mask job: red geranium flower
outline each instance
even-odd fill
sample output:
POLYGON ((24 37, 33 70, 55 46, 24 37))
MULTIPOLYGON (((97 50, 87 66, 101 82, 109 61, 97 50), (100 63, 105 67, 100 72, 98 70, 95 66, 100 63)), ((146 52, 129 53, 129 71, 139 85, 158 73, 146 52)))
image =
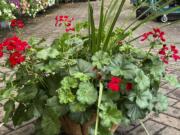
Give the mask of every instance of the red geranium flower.
POLYGON ((112 90, 113 91, 120 91, 120 89, 119 84, 111 82, 108 83, 108 88, 112 90))
POLYGON ((168 61, 168 57, 166 56, 161 56, 161 60, 166 64, 170 63, 168 61))
POLYGON ((122 79, 121 81, 121 78, 113 76, 111 79, 111 82, 116 83, 121 83, 122 79))
POLYGON ((0 44, 0 57, 4 56, 3 55, 3 49, 7 50, 8 51, 7 54, 9 54, 9 62, 11 66, 12 67, 16 66, 16 65, 21 63, 24 62, 25 58, 26 57, 22 54, 24 53, 26 49, 30 48, 30 47, 27 42, 20 40, 17 36, 13 36, 13 37, 8 38, 3 41, 4 42, 0 44))
POLYGON ((8 38, 3 42, 3 46, 7 46, 6 47, 8 51, 14 51, 12 50, 19 51, 24 51, 28 48, 30 47, 27 42, 23 41, 22 41, 16 36, 12 36, 14 37, 8 38))
POLYGON ((0 58, 3 57, 3 53, 4 52, 0 51, 0 58))
POLYGON ((180 56, 175 54, 173 54, 172 57, 175 61, 180 60, 180 56))
POLYGON ((167 45, 162 45, 164 46, 160 49, 159 54, 164 55, 166 55, 167 52, 166 52, 168 49, 167 45))
POLYGON ((147 40, 149 37, 150 36, 152 36, 155 40, 159 39, 163 42, 167 41, 166 40, 164 36, 165 34, 166 33, 162 31, 158 28, 154 28, 153 31, 152 31, 145 33, 142 35, 140 40, 143 41, 147 40))
POLYGON ((23 27, 24 29, 24 22, 21 20, 17 20, 17 27, 22 29, 23 27))
POLYGON ((3 44, 0 43, 0 58, 3 57, 3 44))
POLYGON ((21 63, 25 61, 25 57, 21 54, 19 52, 15 52, 11 54, 9 58, 10 65, 13 67, 16 65, 21 63))
POLYGON ((126 86, 126 90, 128 91, 132 90, 133 86, 133 84, 131 83, 127 83, 126 86))
POLYGON ((16 27, 16 19, 12 19, 14 20, 11 20, 11 24, 10 24, 12 28, 16 27))
POLYGON ((60 27, 63 23, 65 27, 65 30, 66 32, 75 31, 75 29, 72 25, 72 20, 73 22, 74 18, 70 18, 69 16, 58 16, 60 17, 56 16, 55 19, 56 21, 55 26, 58 26, 58 22, 60 27))
POLYGON ((24 22, 22 20, 18 19, 15 19, 11 20, 11 27, 14 28, 16 27, 21 29, 24 28, 24 22))
POLYGON ((175 45, 171 45, 171 50, 174 54, 178 54, 178 50, 175 45))
POLYGON ((113 76, 115 77, 112 77, 110 82, 108 83, 107 87, 113 91, 120 91, 120 86, 119 86, 122 81, 121 78, 117 77, 113 76))
POLYGON ((160 49, 159 54, 161 55, 160 59, 166 64, 168 64, 168 60, 170 56, 171 57, 176 61, 180 59, 180 55, 178 55, 178 51, 179 52, 175 45, 171 45, 170 47, 170 51, 169 49, 166 45, 162 45, 164 46, 160 49))

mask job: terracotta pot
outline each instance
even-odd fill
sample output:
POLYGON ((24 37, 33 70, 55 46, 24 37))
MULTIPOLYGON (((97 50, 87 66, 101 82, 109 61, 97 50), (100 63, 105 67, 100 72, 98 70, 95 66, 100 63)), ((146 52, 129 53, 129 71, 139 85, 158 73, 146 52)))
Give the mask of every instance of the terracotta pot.
MULTIPOLYGON (((61 117, 60 122, 61 120, 61 125, 64 131, 67 135, 88 135, 88 130, 92 124, 94 124, 96 120, 96 114, 94 114, 89 121, 85 123, 82 125, 78 124, 70 119, 66 116, 61 117)), ((118 125, 114 125, 111 130, 112 133, 114 133, 118 127, 118 125)))

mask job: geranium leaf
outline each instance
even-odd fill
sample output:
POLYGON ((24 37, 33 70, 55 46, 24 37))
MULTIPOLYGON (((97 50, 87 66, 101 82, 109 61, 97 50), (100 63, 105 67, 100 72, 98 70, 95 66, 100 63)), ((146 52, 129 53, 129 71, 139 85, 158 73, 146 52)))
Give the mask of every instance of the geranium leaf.
POLYGON ((142 109, 144 109, 148 107, 149 105, 149 103, 152 99, 152 95, 149 91, 145 91, 141 93, 136 97, 136 104, 142 109))
POLYGON ((37 58, 39 58, 45 60, 48 58, 49 52, 49 47, 48 49, 44 49, 38 52, 37 54, 37 58))
POLYGON ((74 38, 71 38, 65 41, 65 44, 73 46, 78 45, 79 46, 84 44, 84 41, 81 39, 77 37, 72 37, 74 38))
POLYGON ((86 61, 82 59, 78 59, 77 61, 77 65, 71 68, 70 69, 70 74, 73 74, 77 72, 81 72, 90 76, 93 77, 95 76, 95 72, 93 70, 93 65, 89 62, 86 61))
POLYGON ((138 119, 141 119, 145 117, 145 114, 143 110, 138 107, 135 103, 131 102, 132 103, 126 103, 126 105, 125 105, 128 110, 128 113, 127 114, 132 121, 134 121, 138 119))
POLYGON ((66 114, 68 110, 68 106, 64 105, 60 105, 59 102, 58 97, 54 96, 50 98, 47 100, 46 106, 50 108, 52 109, 50 110, 52 110, 59 116, 61 116, 65 114, 65 112, 66 114))
POLYGON ((31 84, 33 85, 25 85, 22 89, 21 88, 18 92, 17 98, 16 96, 17 101, 22 102, 26 102, 30 100, 34 99, 38 92, 38 90, 35 85, 31 84))
POLYGON ((166 75, 165 78, 165 80, 169 82, 171 85, 177 87, 175 88, 179 88, 180 86, 180 82, 178 81, 176 76, 174 75, 166 75))
POLYGON ((34 109, 33 111, 34 108, 30 107, 31 106, 27 107, 22 104, 19 104, 19 105, 14 114, 12 118, 13 122, 13 123, 15 126, 20 125, 24 122, 29 120, 33 118, 34 116, 34 112, 33 114, 34 109))
MULTIPOLYGON (((164 64, 158 59, 160 58, 154 57, 150 58, 152 59, 152 63, 153 63, 151 66, 150 70, 150 74, 154 77, 154 79, 158 81, 159 80, 160 80, 163 75, 163 74, 165 71, 164 64)), ((148 65, 147 69, 149 67, 148 65)))
POLYGON ((6 123, 7 123, 10 117, 12 117, 13 112, 15 108, 15 106, 14 101, 10 100, 6 102, 4 106, 5 115, 3 119, 3 122, 6 123))
POLYGON ((112 61, 109 67, 109 71, 110 70, 112 75, 117 76, 124 76, 125 79, 133 79, 136 75, 138 71, 138 70, 137 66, 132 63, 129 62, 119 54, 119 55, 116 56, 112 61))
POLYGON ((79 79, 81 81, 86 82, 90 80, 90 76, 86 74, 79 72, 75 72, 77 73, 73 73, 72 76, 75 78, 79 79))
POLYGON ((139 89, 141 90, 145 90, 149 88, 150 84, 150 78, 149 80, 148 76, 146 76, 142 70, 139 70, 135 79, 135 81, 137 84, 139 89))
POLYGON ((49 57, 52 58, 57 58, 55 57, 59 55, 59 54, 58 50, 54 48, 48 48, 44 49, 38 52, 37 54, 37 58, 45 60, 49 57))
POLYGON ((101 119, 101 124, 106 127, 110 127, 115 124, 119 124, 120 123, 122 118, 122 114, 120 110, 118 110, 116 105, 111 102, 107 102, 103 104, 103 102, 100 107, 100 111, 99 115, 101 119))
POLYGON ((78 101, 79 101, 83 104, 88 104, 90 105, 96 102, 97 98, 97 90, 94 88, 93 84, 92 84, 88 82, 81 82, 79 86, 79 90, 78 88, 76 95, 77 93, 77 97, 78 101))
POLYGON ((42 117, 41 124, 41 128, 43 132, 43 135, 57 135, 59 133, 60 129, 60 123, 59 116, 57 115, 52 111, 47 109, 47 111, 46 109, 42 117))
POLYGON ((121 68, 121 75, 124 76, 125 79, 133 79, 136 75, 138 71, 138 70, 137 66, 132 63, 123 63, 123 66, 121 68))
POLYGON ((71 112, 82 112, 86 111, 86 108, 87 106, 78 102, 73 102, 75 103, 71 103, 69 107, 70 107, 71 112))
POLYGON ((110 59, 111 60, 109 55, 108 54, 108 53, 102 51, 98 51, 98 53, 97 51, 93 57, 92 55, 93 66, 95 66, 99 69, 103 68, 103 66, 107 65, 110 63, 110 59))
POLYGON ((160 112, 167 111, 168 105, 168 101, 167 97, 162 94, 163 93, 158 93, 156 97, 154 97, 155 105, 155 110, 156 112, 160 112))
POLYGON ((49 51, 48 57, 49 56, 51 58, 57 58, 55 57, 59 55, 59 54, 58 50, 54 48, 51 48, 49 51))
POLYGON ((122 66, 122 62, 123 60, 122 55, 117 55, 111 62, 110 67, 109 65, 109 70, 110 70, 112 75, 116 75, 117 76, 121 74, 120 66, 121 67, 122 66))
POLYGON ((61 82, 62 87, 65 89, 77 88, 78 84, 78 83, 77 79, 73 78, 74 77, 66 76, 68 77, 64 77, 64 78, 61 82))
POLYGON ((62 88, 58 89, 58 95, 59 101, 61 104, 65 104, 73 102, 75 99, 75 95, 70 91, 72 90, 68 89, 67 89, 62 88))

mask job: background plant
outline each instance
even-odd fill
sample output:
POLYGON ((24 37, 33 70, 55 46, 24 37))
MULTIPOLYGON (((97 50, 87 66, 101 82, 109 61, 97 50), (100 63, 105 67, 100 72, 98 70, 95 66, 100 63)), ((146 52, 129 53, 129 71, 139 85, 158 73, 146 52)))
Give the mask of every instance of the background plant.
POLYGON ((1 0, 0 3, 0 20, 3 21, 1 20, 5 21, 3 20, 9 20, 15 18, 14 14, 13 13, 13 12, 16 8, 14 4, 10 3, 12 4, 9 3, 5 0, 1 0))

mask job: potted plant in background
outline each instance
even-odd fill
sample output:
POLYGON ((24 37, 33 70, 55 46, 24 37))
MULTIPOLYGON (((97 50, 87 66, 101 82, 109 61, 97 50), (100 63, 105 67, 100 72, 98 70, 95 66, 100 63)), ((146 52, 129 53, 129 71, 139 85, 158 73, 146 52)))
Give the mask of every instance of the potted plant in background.
MULTIPOLYGON (((90 3, 88 9, 89 13, 88 22, 82 22, 73 26, 73 19, 68 16, 56 16, 56 26, 65 26, 65 32, 50 45, 44 46, 43 40, 31 38, 28 42, 24 41, 17 36, 5 39, 0 45, 0 57, 5 57, 7 62, 0 66, 14 69, 11 75, 1 72, 2 77, 6 87, 0 91, 0 99, 6 101, 4 106, 5 114, 3 121, 6 123, 11 119, 16 127, 26 121, 36 118, 36 134, 41 135, 56 135, 63 131, 68 135, 111 135, 119 124, 128 124, 134 121, 145 118, 151 111, 158 113, 166 110, 168 105, 167 99, 159 90, 160 83, 163 78, 178 86, 179 85, 175 77, 168 75, 165 71, 165 64, 168 64, 169 59, 180 60, 179 52, 175 45, 170 45, 166 44, 165 34, 158 27, 149 32, 144 33, 140 37, 141 42, 148 41, 150 49, 146 52, 131 45, 129 38, 133 31, 140 27, 143 22, 138 23, 132 28, 114 28, 126 0, 112 0, 106 11, 104 5, 104 0, 102 0, 100 14, 99 26, 96 28, 93 17, 93 8, 90 3), (161 48, 156 52, 151 52, 156 48, 161 48), (86 35, 84 30, 89 32, 86 35)), ((14 22, 13 28, 21 28, 22 24, 18 22, 14 22)))
POLYGON ((16 5, 12 3, 10 4, 6 1, 5 0, 1 0, 0 3, 0 30, 1 28, 5 28, 9 27, 9 23, 10 24, 8 20, 14 19, 15 17, 13 13, 13 12, 16 8, 16 5))

